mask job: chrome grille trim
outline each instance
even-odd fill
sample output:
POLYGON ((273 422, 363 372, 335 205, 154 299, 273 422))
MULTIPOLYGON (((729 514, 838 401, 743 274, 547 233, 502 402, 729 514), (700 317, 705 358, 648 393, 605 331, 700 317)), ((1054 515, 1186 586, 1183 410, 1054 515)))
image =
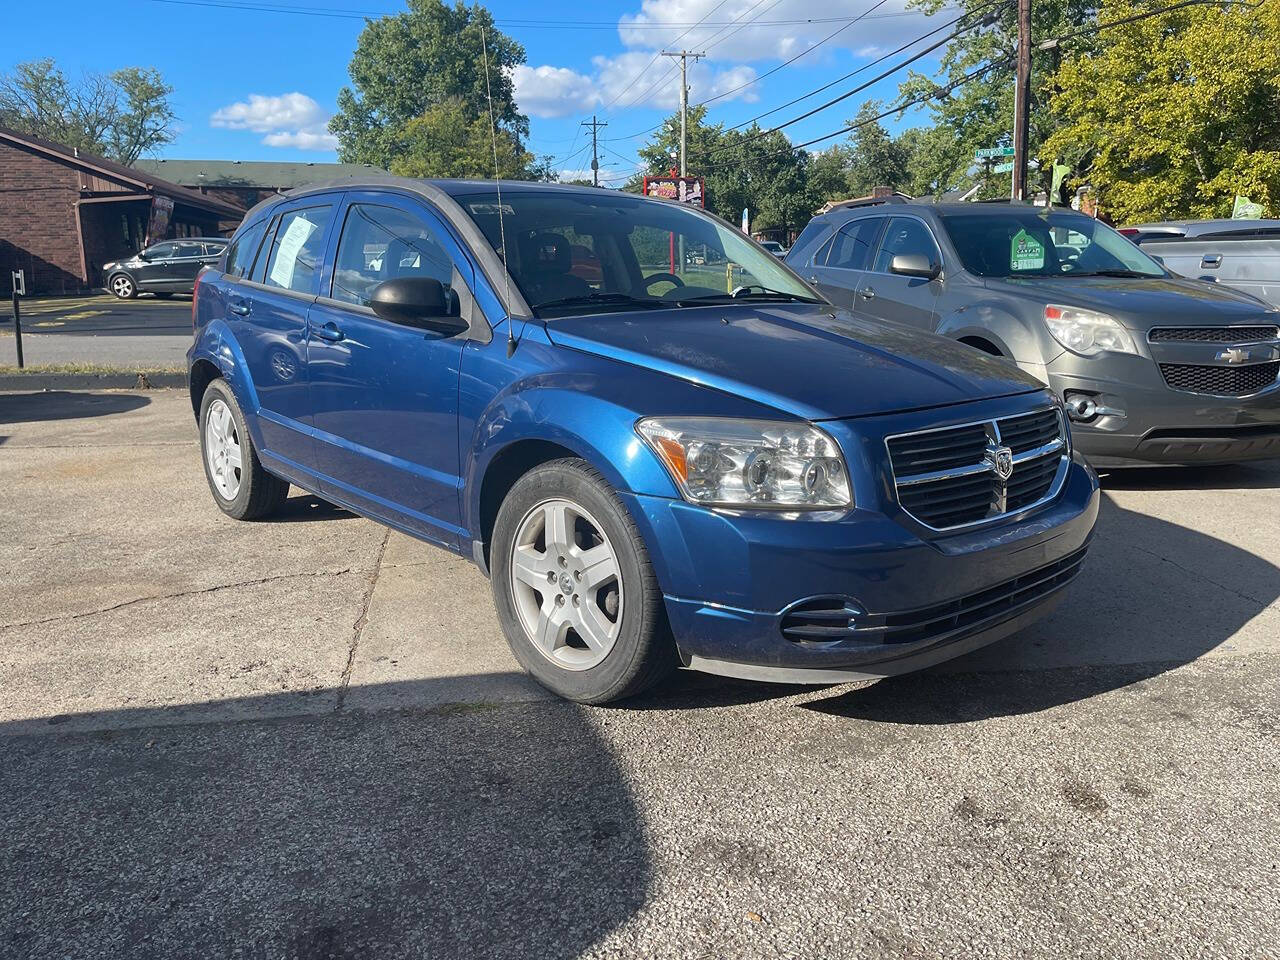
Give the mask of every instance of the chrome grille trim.
POLYGON ((1280 327, 1274 324, 1256 323, 1224 326, 1167 326, 1153 327, 1148 332, 1147 337, 1148 343, 1236 343, 1273 341, 1280 339, 1280 327))
POLYGON ((884 438, 890 473, 900 508, 916 522, 934 532, 951 532, 1022 517, 1056 499, 1064 484, 1070 463, 1069 430, 1063 412, 1058 407, 1042 407, 1028 412, 893 435, 884 438), (895 456, 894 441, 940 438, 949 433, 960 438, 967 444, 972 444, 972 427, 983 427, 990 445, 1003 446, 1001 424, 1013 435, 1018 435, 1024 443, 1029 430, 1043 434, 1050 429, 1055 435, 1047 441, 1012 454, 1013 471, 1006 481, 1000 481, 987 457, 986 450, 974 462, 938 470, 899 474, 903 461, 911 458, 910 448, 895 456), (1031 485, 1030 493, 1038 492, 1049 470, 1056 462, 1056 467, 1043 494, 1026 503, 1008 503, 1009 487, 1015 487, 1015 501, 1021 501, 1028 491, 1018 484, 1020 470, 1031 485), (924 511, 914 499, 924 492, 929 484, 939 485, 934 505, 946 505, 931 518, 919 516, 924 511), (980 509, 985 490, 977 481, 985 475, 990 478, 990 501, 983 516, 958 522, 935 523, 929 521, 962 515, 968 516, 980 509), (904 502, 904 493, 912 493, 912 506, 904 502))

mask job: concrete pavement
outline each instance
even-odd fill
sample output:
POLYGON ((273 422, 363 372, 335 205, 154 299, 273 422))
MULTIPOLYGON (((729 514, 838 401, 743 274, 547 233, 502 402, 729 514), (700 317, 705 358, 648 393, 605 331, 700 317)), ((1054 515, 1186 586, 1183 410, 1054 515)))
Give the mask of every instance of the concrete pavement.
POLYGON ((238 525, 213 507, 200 469, 189 402, 181 391, 144 393, 0 395, 0 658, 4 857, 0 865, 0 956, 853 957, 1271 957, 1280 938, 1280 829, 1276 824, 1280 742, 1280 465, 1135 473, 1107 479, 1102 525, 1085 574, 1057 615, 1022 635, 933 671, 875 684, 809 689, 730 683, 686 674, 642 702, 591 710, 552 700, 519 673, 497 630, 486 582, 471 565, 297 493, 279 521, 238 525))

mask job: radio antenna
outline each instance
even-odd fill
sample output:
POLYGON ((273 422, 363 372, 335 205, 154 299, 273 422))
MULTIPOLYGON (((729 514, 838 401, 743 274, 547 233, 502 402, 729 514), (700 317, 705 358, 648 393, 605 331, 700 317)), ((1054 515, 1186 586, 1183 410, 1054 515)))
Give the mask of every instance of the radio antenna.
POLYGON ((517 340, 514 334, 514 316, 511 306, 511 277, 505 238, 504 208, 502 198, 495 122, 492 99, 485 27, 481 24, 482 53, 486 84, 486 93, 494 163, 494 181, 497 194, 498 217, 499 221, 501 254, 506 280, 506 293, 505 304, 508 314, 507 356, 512 357, 517 345, 517 340))

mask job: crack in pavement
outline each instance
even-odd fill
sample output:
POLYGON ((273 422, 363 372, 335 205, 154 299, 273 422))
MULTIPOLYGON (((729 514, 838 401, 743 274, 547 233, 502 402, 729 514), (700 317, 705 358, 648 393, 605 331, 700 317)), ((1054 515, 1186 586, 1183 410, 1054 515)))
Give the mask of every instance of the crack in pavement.
POLYGON ((1221 583, 1209 576, 1202 570, 1191 570, 1172 558, 1167 557, 1133 542, 1127 545, 1163 562, 1168 563, 1177 569, 1193 577, 1198 578, 1240 598, 1260 606, 1262 612, 1268 611, 1276 606, 1277 600, 1267 601, 1243 592, 1228 585, 1221 583))
POLYGON ((353 625, 353 633, 346 662, 336 692, 335 712, 340 712, 343 708, 346 694, 354 667, 354 660, 362 634, 367 624, 369 611, 382 567, 383 561, 392 531, 388 528, 385 534, 377 555, 368 587, 363 598, 361 613, 353 625))
POLYGON ((311 571, 277 575, 196 589, 133 598, 116 604, 91 610, 23 621, 0 624, 0 632, 19 628, 80 619, 118 610, 142 603, 195 596, 244 587, 250 587, 284 580, 326 577, 336 577, 364 571, 356 566, 330 571, 311 571))

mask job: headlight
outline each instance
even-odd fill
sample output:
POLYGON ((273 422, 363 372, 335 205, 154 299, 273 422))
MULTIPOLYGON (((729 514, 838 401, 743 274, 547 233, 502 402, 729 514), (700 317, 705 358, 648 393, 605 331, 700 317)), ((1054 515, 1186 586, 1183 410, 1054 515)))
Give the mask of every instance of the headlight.
POLYGON ((697 504, 746 507, 777 507, 797 509, 840 508, 853 506, 848 477, 840 451, 830 436, 810 424, 760 420, 736 420, 713 418, 651 418, 640 421, 635 428, 664 463, 686 499, 697 504))
POLYGON ((1087 309, 1056 305, 1049 305, 1044 308, 1044 320, 1052 336, 1066 349, 1084 356, 1093 356, 1105 351, 1137 354, 1137 350, 1131 335, 1119 322, 1107 315, 1087 309))

